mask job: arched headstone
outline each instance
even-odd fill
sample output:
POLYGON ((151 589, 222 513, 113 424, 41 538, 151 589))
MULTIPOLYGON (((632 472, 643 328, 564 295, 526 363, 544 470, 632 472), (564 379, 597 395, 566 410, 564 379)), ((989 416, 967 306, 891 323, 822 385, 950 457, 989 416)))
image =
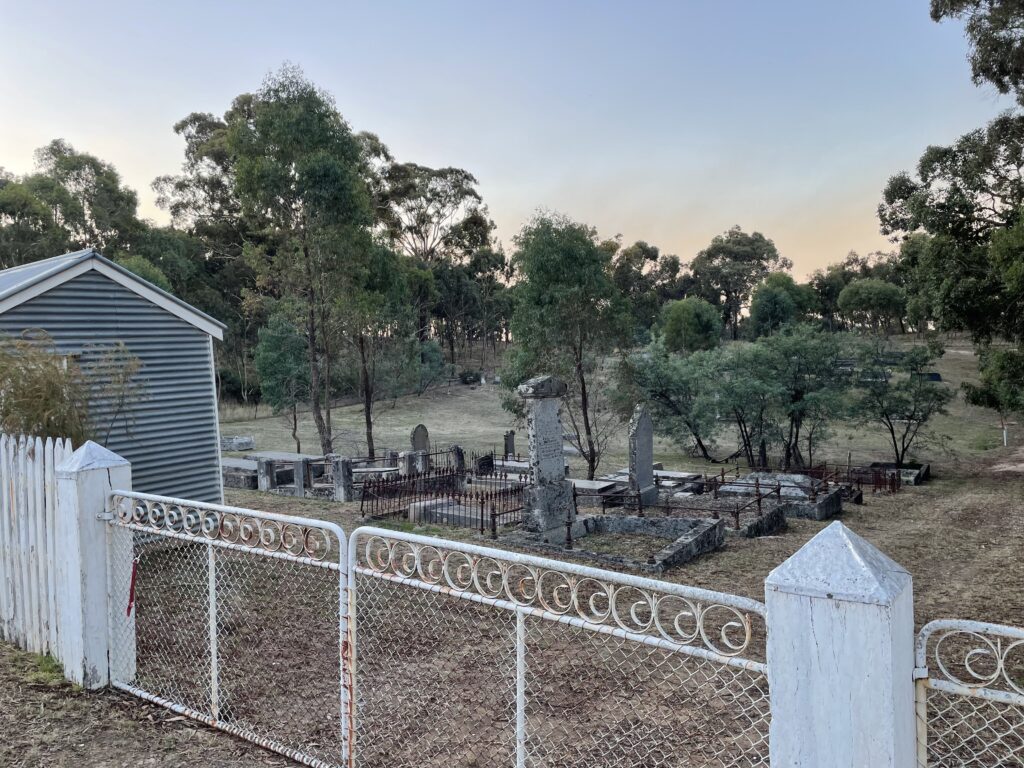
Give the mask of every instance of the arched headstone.
POLYGON ((412 451, 429 451, 430 442, 429 441, 429 434, 427 428, 422 424, 418 424, 412 431, 410 437, 412 451))

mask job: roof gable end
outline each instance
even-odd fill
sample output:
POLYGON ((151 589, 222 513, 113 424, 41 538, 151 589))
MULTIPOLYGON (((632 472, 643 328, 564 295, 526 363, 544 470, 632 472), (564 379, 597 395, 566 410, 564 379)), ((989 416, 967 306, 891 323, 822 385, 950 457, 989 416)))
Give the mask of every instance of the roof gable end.
POLYGON ((0 315, 88 271, 96 271, 135 294, 215 338, 222 341, 225 325, 104 257, 93 249, 88 249, 16 267, 0 272, 0 315))

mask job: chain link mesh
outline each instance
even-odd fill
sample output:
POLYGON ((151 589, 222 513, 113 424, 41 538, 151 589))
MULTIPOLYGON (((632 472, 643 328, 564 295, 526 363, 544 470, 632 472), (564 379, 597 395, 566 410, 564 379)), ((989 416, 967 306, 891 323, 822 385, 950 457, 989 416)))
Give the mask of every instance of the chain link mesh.
MULTIPOLYGON (((718 640, 751 615, 726 608, 716 623, 710 617, 720 606, 687 602, 619 582, 629 577, 587 568, 587 577, 558 569, 518 565, 492 549, 485 555, 460 553, 452 542, 407 545, 380 534, 355 546, 363 561, 352 576, 355 593, 357 763, 361 768, 431 766, 516 766, 518 689, 523 697, 521 748, 524 765, 540 768, 670 766, 768 766, 769 698, 763 665, 714 653, 688 654, 681 643, 666 642, 642 607, 653 605, 669 635, 681 629, 700 651, 710 651, 699 632, 672 624, 685 604, 707 617, 707 635, 718 640), (614 622, 601 597, 621 594, 637 612, 620 603, 624 623, 614 622), (593 622, 569 620, 568 589, 593 622), (517 680, 517 654, 521 658, 522 680, 517 680), (556 611, 515 610, 515 605, 556 611)), ((749 637, 726 650, 756 653, 756 641, 749 637)))
POLYGON ((211 536, 188 537, 167 529, 132 528, 112 525, 110 585, 113 683, 118 686, 312 765, 343 764, 342 688, 339 566, 274 555, 265 549, 266 537, 251 547, 227 545, 211 536))
POLYGON ((515 766, 515 732, 510 726, 515 716, 515 616, 510 612, 370 577, 357 577, 356 686, 356 758, 360 768, 441 768, 445 766, 515 766))
POLYGON ((918 639, 917 666, 928 673, 918 684, 919 768, 1021 768, 1024 764, 1024 629, 977 622, 945 620, 927 624, 918 639))
POLYGON ((753 601, 605 571, 433 539, 373 530, 352 538, 361 555, 344 594, 344 541, 329 542, 341 532, 263 517, 258 513, 126 495, 114 499, 110 567, 112 678, 116 686, 315 766, 355 765, 365 768, 440 766, 683 766, 766 766, 769 704, 763 657, 763 606, 753 601), (340 602, 350 597, 356 613, 346 636, 340 602))
POLYGON ((928 713, 927 724, 927 759, 921 768, 1019 768, 1024 765, 1024 706, 986 700, 949 692, 928 689, 925 693, 928 713))

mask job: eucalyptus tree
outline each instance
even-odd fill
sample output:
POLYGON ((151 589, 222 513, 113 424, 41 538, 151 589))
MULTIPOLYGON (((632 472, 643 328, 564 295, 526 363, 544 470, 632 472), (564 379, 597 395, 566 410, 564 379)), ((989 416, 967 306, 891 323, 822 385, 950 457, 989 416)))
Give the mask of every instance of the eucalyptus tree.
POLYGON ((695 296, 691 296, 684 299, 667 303, 662 310, 662 326, 664 347, 671 352, 691 352, 712 349, 720 345, 722 333, 722 324, 718 310, 708 302, 695 296))
POLYGON ((295 326, 302 329, 309 371, 310 406, 323 454, 333 452, 331 413, 331 367, 339 354, 336 328, 339 299, 358 287, 358 276, 370 250, 371 203, 363 175, 362 146, 336 108, 332 98, 312 84, 294 67, 285 67, 268 77, 258 93, 237 99, 227 122, 226 144, 233 159, 233 183, 245 225, 257 237, 245 244, 245 257, 256 276, 256 289, 273 299, 288 298, 295 326))
POLYGON ((924 345, 915 346, 905 351, 897 349, 887 342, 879 339, 871 339, 862 344, 858 354, 860 367, 856 388, 856 396, 852 405, 852 415, 860 424, 881 426, 893 450, 893 459, 896 466, 903 466, 912 447, 935 437, 931 428, 936 416, 944 413, 954 394, 949 388, 940 382, 932 381, 928 373, 941 350, 924 345))
POLYGON ((721 356, 716 352, 698 352, 685 356, 671 352, 662 337, 656 337, 647 347, 628 356, 619 366, 620 387, 633 395, 625 400, 627 406, 640 400, 647 404, 656 431, 686 450, 692 446, 705 460, 714 461, 711 451, 714 439, 722 427, 715 410, 715 388, 709 385, 717 375, 721 356))
POLYGON ((301 442, 298 430, 298 415, 300 406, 309 401, 309 370, 306 357, 305 342, 301 334, 287 318, 287 313, 280 311, 270 316, 267 324, 260 329, 258 334, 259 340, 255 351, 254 362, 260 378, 261 396, 271 407, 274 413, 287 415, 296 452, 301 452, 301 442))
POLYGON ((137 217, 137 194, 122 183, 120 175, 113 166, 90 154, 78 151, 67 142, 58 138, 35 152, 36 169, 31 173, 20 177, 0 172, 0 269, 16 266, 81 248, 94 247, 112 256, 128 248, 146 227, 137 217))
POLYGON ((969 58, 974 82, 979 85, 991 84, 1001 93, 1015 95, 1019 104, 1024 105, 1024 7, 1016 0, 931 0, 931 15, 933 20, 959 19, 964 22, 966 34, 971 47, 969 58))
POLYGON ((593 479, 606 444, 623 420, 610 401, 608 384, 614 371, 607 361, 620 345, 628 341, 632 323, 628 304, 611 278, 611 251, 602 247, 593 228, 558 215, 539 214, 518 233, 513 261, 520 279, 516 287, 517 301, 511 325, 514 344, 508 356, 503 383, 510 388, 535 375, 549 372, 565 379, 570 387, 563 401, 569 437, 588 465, 588 478, 593 479))
POLYGON ((720 235, 715 237, 710 245, 699 253, 691 263, 690 268, 700 294, 721 309, 723 324, 730 329, 733 340, 739 337, 738 327, 741 311, 747 306, 754 288, 771 272, 790 269, 792 265, 791 261, 781 256, 773 242, 759 232, 745 233, 737 226, 720 235))

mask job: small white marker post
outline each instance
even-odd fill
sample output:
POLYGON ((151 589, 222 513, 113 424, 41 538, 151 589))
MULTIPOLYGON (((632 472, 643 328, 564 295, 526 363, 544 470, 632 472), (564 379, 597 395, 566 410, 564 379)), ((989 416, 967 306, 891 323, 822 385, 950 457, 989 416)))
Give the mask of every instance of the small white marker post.
POLYGON ((55 541, 57 581, 57 620, 59 624, 59 654, 67 679, 87 688, 105 687, 110 680, 108 618, 108 525, 105 521, 108 495, 112 489, 131 490, 131 466, 128 461, 89 440, 55 468, 58 487, 55 541))
POLYGON ((765 583, 768 628, 767 657, 771 705, 770 754, 772 768, 907 768, 915 764, 914 641, 912 578, 907 571, 839 522, 834 522, 768 575, 765 583))

